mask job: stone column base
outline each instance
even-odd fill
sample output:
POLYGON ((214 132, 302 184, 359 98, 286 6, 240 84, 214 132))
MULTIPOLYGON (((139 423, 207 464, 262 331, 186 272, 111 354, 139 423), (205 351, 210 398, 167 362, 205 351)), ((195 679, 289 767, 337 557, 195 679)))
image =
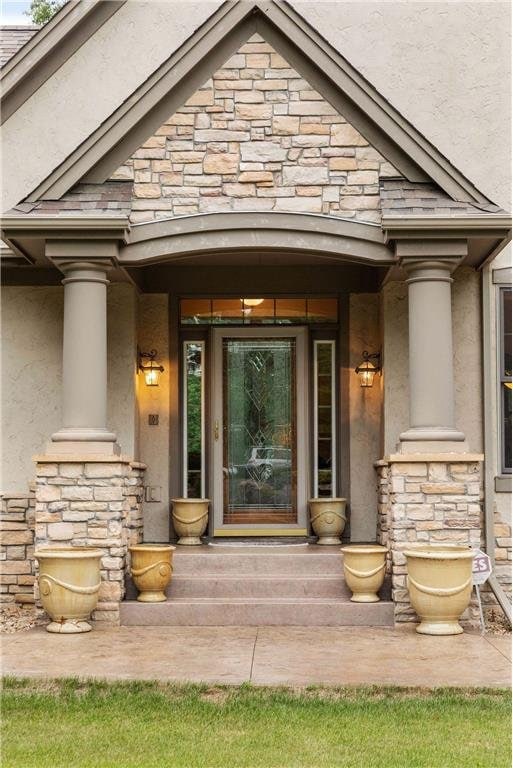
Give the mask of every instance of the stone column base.
MULTIPOLYGON (((377 463, 378 483, 378 541, 390 548, 390 569, 392 581, 392 596, 395 606, 395 618, 396 622, 419 621, 410 603, 406 582, 406 559, 402 551, 416 544, 443 544, 466 545, 477 548, 481 547, 484 527, 482 516, 482 475, 481 470, 482 454, 394 454, 377 463)), ((475 626, 479 617, 473 603, 463 618, 467 625, 475 626)))
POLYGON ((142 509, 144 465, 122 456, 60 455, 36 456, 35 547, 52 546, 89 546, 101 549, 104 553, 101 562, 101 583, 98 606, 92 617, 98 626, 119 625, 119 604, 125 594, 125 575, 128 568, 128 546, 142 541, 142 509))

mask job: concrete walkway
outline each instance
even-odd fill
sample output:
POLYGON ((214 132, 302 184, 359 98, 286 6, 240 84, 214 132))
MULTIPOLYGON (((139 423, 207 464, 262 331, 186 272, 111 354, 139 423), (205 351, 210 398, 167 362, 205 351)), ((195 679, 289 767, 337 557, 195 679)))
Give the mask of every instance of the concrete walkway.
POLYGON ((405 686, 511 686, 511 636, 465 634, 454 637, 430 637, 417 635, 412 624, 398 629, 359 627, 123 627, 74 636, 49 635, 43 627, 2 637, 3 675, 50 677, 72 676, 116 680, 139 679, 156 679, 169 681, 238 684, 248 681, 258 685, 305 685, 309 684, 350 685, 387 684, 405 686))

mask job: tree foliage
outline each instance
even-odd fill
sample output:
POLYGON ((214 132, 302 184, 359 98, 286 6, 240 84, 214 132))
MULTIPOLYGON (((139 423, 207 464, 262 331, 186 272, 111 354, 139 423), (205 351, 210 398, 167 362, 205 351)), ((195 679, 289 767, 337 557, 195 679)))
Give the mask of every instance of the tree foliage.
POLYGON ((44 24, 51 19, 58 10, 65 4, 66 0, 32 0, 29 9, 25 12, 31 19, 34 24, 40 25, 44 24))

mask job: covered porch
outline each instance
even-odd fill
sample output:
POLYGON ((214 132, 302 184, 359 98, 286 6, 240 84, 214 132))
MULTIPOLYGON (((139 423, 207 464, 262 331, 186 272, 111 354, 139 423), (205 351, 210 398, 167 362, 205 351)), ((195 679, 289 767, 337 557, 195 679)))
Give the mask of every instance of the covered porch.
MULTIPOLYGON (((98 622, 152 623, 145 605, 130 609, 131 586, 127 581, 129 543, 175 541, 170 515, 170 499, 195 494, 211 499, 208 536, 212 543, 228 537, 296 536, 309 549, 308 499, 325 495, 347 498, 348 523, 343 534, 350 542, 379 541, 391 549, 389 581, 384 594, 393 598, 356 616, 344 590, 338 552, 266 549, 198 551, 198 555, 176 553, 189 578, 179 613, 163 603, 162 623, 212 623, 238 615, 241 623, 260 623, 267 610, 270 623, 302 623, 300 619, 330 624, 379 623, 413 618, 405 585, 405 564, 401 551, 412 540, 480 544, 480 438, 467 407, 470 397, 479 403, 479 383, 453 365, 458 356, 479 355, 468 336, 469 296, 479 306, 478 280, 473 268, 502 236, 504 222, 489 220, 479 228, 465 217, 437 222, 394 220, 377 225, 303 214, 223 213, 127 226, 121 217, 71 221, 69 217, 22 217, 5 222, 5 236, 18 253, 32 254, 34 269, 27 270, 12 261, 11 283, 63 284, 62 422, 50 437, 45 453, 36 457, 35 544, 87 544, 104 549, 98 622), (269 433, 249 434, 249 422, 230 421, 227 409, 241 383, 227 374, 227 356, 244 354, 244 342, 261 363, 263 350, 286 375, 289 390, 270 388, 270 405, 285 391, 280 414, 264 413, 269 433), (356 371, 365 351, 378 355, 373 387, 363 387, 356 371), (140 353, 152 352, 162 370, 158 386, 146 386, 140 353), (211 588, 204 589, 213 561, 233 562, 238 566, 211 588), (271 579, 248 578, 258 561, 270 569, 271 579), (250 435, 240 450, 229 441, 241 427, 250 435), (125 438, 118 438, 110 419, 113 412, 125 438), (308 565, 300 581, 293 577, 301 563, 308 565), (191 599, 196 605, 196 621, 191 620, 191 599), (261 492, 270 485, 271 502, 261 492)), ((247 391, 241 401, 255 400, 255 392, 247 391)), ((273 379, 256 377, 253 386, 273 379)))

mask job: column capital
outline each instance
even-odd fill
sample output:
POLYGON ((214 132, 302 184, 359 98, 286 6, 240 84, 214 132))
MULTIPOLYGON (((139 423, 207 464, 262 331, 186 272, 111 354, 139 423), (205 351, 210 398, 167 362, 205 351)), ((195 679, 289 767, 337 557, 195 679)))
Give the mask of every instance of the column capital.
POLYGON ((407 276, 406 281, 409 284, 416 282, 429 282, 436 281, 452 283, 453 279, 451 275, 457 267, 459 262, 453 259, 449 259, 429 260, 412 257, 401 260, 400 264, 407 276))
POLYGON ((52 261, 56 267, 65 273, 74 270, 91 271, 95 269, 106 272, 117 265, 119 249, 117 242, 110 240, 93 239, 89 240, 69 239, 61 239, 57 240, 46 240, 45 254, 52 261))
POLYGON ((396 241, 395 248, 396 255, 401 266, 406 270, 425 268, 426 269, 437 269, 454 271, 466 257, 468 252, 468 245, 467 240, 459 239, 405 239, 396 241))

